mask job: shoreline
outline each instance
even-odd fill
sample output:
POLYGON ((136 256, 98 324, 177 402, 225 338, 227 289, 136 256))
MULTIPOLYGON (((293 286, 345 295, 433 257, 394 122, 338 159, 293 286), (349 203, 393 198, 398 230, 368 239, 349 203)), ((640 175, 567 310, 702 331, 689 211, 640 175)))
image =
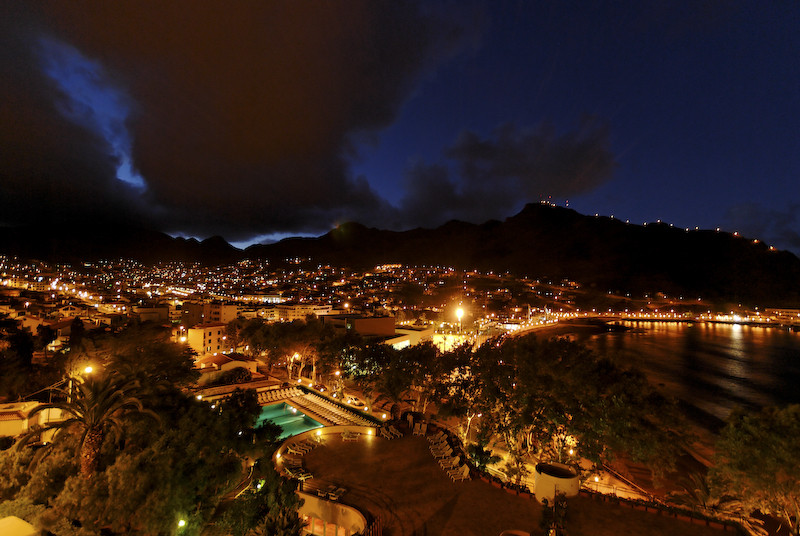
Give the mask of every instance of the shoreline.
MULTIPOLYGON (((713 446, 726 422, 706 412, 684 399, 663 393, 676 401, 680 411, 686 419, 689 434, 695 436, 696 441, 684 447, 684 451, 697 462, 707 468, 711 466, 714 453, 713 446)), ((537 326, 514 336, 526 336, 531 335, 544 338, 564 338, 572 339, 574 335, 600 334, 611 331, 617 331, 617 327, 604 321, 586 321, 582 320, 562 322, 543 326, 537 326)), ((650 385, 657 390, 662 391, 658 385, 648 378, 650 385)))

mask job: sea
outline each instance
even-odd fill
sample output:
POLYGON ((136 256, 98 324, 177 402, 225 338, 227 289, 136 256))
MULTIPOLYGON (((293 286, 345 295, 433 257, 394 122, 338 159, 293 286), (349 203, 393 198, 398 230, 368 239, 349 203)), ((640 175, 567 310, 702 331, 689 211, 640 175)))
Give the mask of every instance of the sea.
POLYGON ((621 322, 627 330, 598 333, 576 333, 574 339, 585 344, 598 354, 611 357, 621 364, 638 368, 665 394, 677 399, 693 419, 711 429, 718 428, 736 407, 754 411, 766 406, 777 406, 800 403, 800 333, 773 327, 712 323, 640 322, 621 322))

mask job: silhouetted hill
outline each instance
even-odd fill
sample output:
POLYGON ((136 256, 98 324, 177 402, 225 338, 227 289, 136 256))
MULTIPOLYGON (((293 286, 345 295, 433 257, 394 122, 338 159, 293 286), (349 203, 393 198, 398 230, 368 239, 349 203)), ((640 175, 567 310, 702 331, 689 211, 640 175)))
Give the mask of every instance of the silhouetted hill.
POLYGON ((601 291, 664 292, 688 296, 777 305, 797 305, 800 301, 800 259, 786 251, 772 251, 763 243, 722 232, 706 231, 687 231, 664 224, 633 225, 611 218, 585 216, 569 209, 542 204, 529 204, 518 214, 503 221, 491 221, 480 225, 452 221, 434 230, 416 229, 402 232, 384 231, 349 222, 316 239, 288 239, 274 244, 253 246, 244 251, 248 257, 268 259, 275 264, 293 257, 310 257, 316 262, 365 269, 383 263, 400 263, 412 265, 441 265, 459 268, 512 273, 521 276, 574 280, 601 291))
POLYGON ((0 253, 52 261, 87 261, 129 257, 147 263, 175 260, 220 264, 245 258, 269 260, 276 267, 293 258, 311 258, 314 262, 363 269, 386 263, 450 266, 461 269, 478 269, 553 280, 570 279, 601 292, 609 290, 639 293, 663 291, 671 295, 746 302, 751 304, 798 306, 800 302, 800 259, 788 251, 771 251, 764 243, 715 231, 685 231, 665 224, 633 225, 611 218, 585 216, 569 209, 542 204, 529 204, 518 214, 505 220, 474 224, 454 220, 434 229, 414 229, 401 232, 373 229, 357 223, 346 223, 317 238, 289 238, 273 244, 252 246, 241 252, 218 236, 204 240, 173 238, 159 232, 134 227, 81 224, 53 227, 0 228, 0 253))
POLYGON ((32 226, 9 228, 0 228, 0 253, 24 258, 63 262, 75 262, 122 258, 135 259, 148 264, 164 261, 181 261, 217 264, 232 262, 242 257, 242 251, 230 245, 222 237, 212 237, 201 242, 195 239, 175 238, 160 232, 136 227, 117 225, 112 226, 87 223, 72 223, 67 225, 53 226, 32 226))

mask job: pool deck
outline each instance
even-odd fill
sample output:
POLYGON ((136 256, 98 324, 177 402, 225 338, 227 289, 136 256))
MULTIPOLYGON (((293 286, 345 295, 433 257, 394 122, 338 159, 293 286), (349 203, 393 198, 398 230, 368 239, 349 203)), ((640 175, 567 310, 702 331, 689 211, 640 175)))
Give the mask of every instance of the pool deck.
MULTIPOLYGON (((340 499, 342 503, 353 506, 365 513, 382 518, 385 536, 454 535, 497 536, 504 530, 515 529, 537 534, 542 510, 537 500, 518 496, 478 479, 455 483, 449 479, 430 453, 427 440, 422 437, 409 435, 390 441, 377 436, 361 438, 354 442, 346 442, 333 434, 321 446, 304 455, 303 466, 315 476, 305 486, 314 489, 334 484, 347 490, 340 499)), ((580 497, 570 499, 567 527, 570 535, 593 534, 614 534, 710 536, 724 534, 719 530, 675 519, 580 497)))

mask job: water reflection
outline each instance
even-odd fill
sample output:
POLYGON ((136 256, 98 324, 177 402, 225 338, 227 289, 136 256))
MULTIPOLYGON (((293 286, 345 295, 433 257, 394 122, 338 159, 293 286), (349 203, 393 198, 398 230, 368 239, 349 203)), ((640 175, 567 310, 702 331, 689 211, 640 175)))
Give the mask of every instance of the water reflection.
POLYGON ((653 383, 662 387, 666 394, 674 396, 719 419, 724 419, 736 405, 751 409, 766 405, 800 403, 800 393, 796 387, 800 382, 800 334, 772 328, 721 324, 684 324, 661 322, 628 322, 629 332, 614 332, 585 336, 579 339, 600 354, 618 359, 621 363, 637 367, 644 371, 653 383))

